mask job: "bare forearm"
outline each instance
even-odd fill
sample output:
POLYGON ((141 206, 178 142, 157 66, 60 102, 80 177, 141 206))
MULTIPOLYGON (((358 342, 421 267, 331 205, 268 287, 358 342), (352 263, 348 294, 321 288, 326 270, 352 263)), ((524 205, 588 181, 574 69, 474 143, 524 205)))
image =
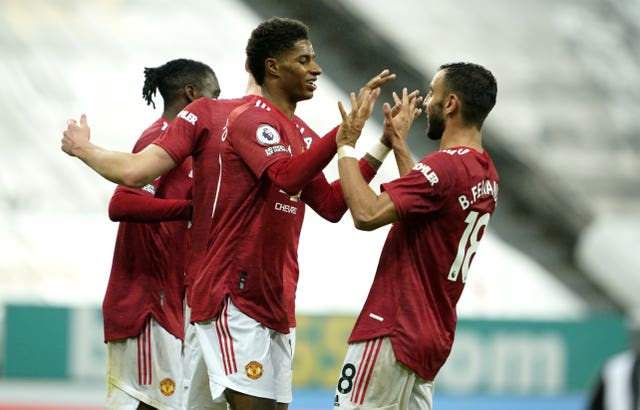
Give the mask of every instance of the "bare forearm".
POLYGON ((151 145, 138 153, 131 153, 108 150, 90 143, 74 151, 74 155, 103 177, 108 180, 117 184, 132 187, 141 187, 173 168, 176 164, 166 152, 157 146, 151 145))
POLYGON ((409 173, 415 164, 407 145, 403 143, 404 144, 399 144, 393 148, 395 158, 400 176, 403 176, 409 173))
POLYGON ((129 175, 131 171, 127 169, 134 160, 134 154, 107 150, 93 144, 89 143, 74 152, 74 155, 103 177, 108 180, 117 184, 134 187, 142 187, 147 181, 133 181, 129 175))
POLYGON ((364 230, 373 230, 390 222, 397 219, 396 213, 392 203, 388 201, 388 197, 382 198, 375 193, 368 185, 362 176, 357 162, 354 158, 346 157, 338 160, 338 165, 341 185, 346 202, 351 212, 354 223, 357 229, 364 230))

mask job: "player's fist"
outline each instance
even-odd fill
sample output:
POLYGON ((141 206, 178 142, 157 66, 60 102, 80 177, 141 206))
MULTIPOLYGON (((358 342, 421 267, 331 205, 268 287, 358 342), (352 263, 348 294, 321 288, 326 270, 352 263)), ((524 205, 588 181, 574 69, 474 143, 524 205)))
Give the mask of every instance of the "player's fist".
POLYGON ((77 151, 90 142, 90 129, 88 125, 86 115, 82 114, 80 118, 80 122, 79 124, 73 119, 67 120, 67 128, 63 132, 63 137, 61 141, 61 150, 71 156, 75 156, 77 151))

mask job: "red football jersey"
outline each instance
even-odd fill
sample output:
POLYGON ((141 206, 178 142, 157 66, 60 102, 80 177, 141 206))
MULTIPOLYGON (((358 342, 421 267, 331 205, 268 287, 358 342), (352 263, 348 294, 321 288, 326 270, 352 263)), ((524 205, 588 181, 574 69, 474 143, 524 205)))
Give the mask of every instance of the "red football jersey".
MULTIPOLYGON (((145 223, 133 222, 120 222, 115 245, 112 267, 105 296, 103 302, 103 310, 105 341, 110 341, 137 336, 150 314, 168 331, 178 338, 183 338, 183 275, 188 247, 188 221, 182 221, 145 223)), ((141 189, 133 189, 120 186, 116 188, 115 197, 125 191, 153 199, 184 199, 186 208, 191 197, 191 159, 187 158, 182 164, 141 189)), ((133 152, 138 152, 152 142, 166 129, 168 122, 160 118, 144 132, 134 146, 133 152)))
POLYGON ((354 342, 385 336, 390 337, 396 358, 425 380, 433 380, 448 356, 452 347, 457 319, 456 306, 465 284, 470 264, 496 205, 499 179, 497 172, 488 154, 465 147, 458 147, 432 153, 419 161, 408 175, 382 185, 382 189, 387 192, 396 207, 399 217, 390 230, 381 254, 376 274, 367 299, 355 325, 349 341, 354 342))
POLYGON ((153 143, 164 149, 178 164, 190 156, 193 158, 193 208, 191 234, 191 246, 185 279, 187 301, 190 307, 192 303, 189 289, 196 275, 200 273, 208 244, 212 241, 212 209, 218 187, 219 169, 219 148, 222 132, 225 126, 229 113, 238 106, 250 100, 250 96, 236 99, 213 99, 201 98, 191 103, 181 111, 171 124, 166 132, 153 143))
POLYGON ((262 97, 255 97, 252 101, 235 110, 229 117, 229 127, 220 146, 221 173, 219 190, 214 203, 212 227, 215 233, 209 246, 203 274, 198 276, 193 285, 192 321, 207 320, 217 316, 222 301, 228 294, 236 306, 246 314, 268 327, 283 333, 289 332, 288 312, 293 316, 292 305, 297 279, 297 250, 305 206, 299 196, 287 194, 272 182, 263 172, 278 159, 293 157, 310 148, 313 142, 319 138, 303 121, 296 117, 292 121, 262 97), (285 280, 287 284, 286 296, 284 288, 285 280))
MULTIPOLYGON (((233 214, 233 209, 226 208, 230 200, 239 200, 233 196, 227 198, 227 191, 237 195, 234 184, 244 178, 251 184, 273 159, 290 157, 289 146, 297 146, 301 152, 309 148, 318 137, 301 119, 295 117, 293 121, 287 118, 267 101, 257 96, 247 96, 239 99, 223 100, 200 99, 187 106, 172 123, 166 133, 153 143, 163 148, 178 163, 189 155, 193 156, 194 181, 193 196, 193 211, 191 233, 191 249, 186 278, 188 304, 197 311, 204 304, 194 300, 189 288, 197 276, 208 276, 202 279, 206 286, 212 287, 214 283, 210 276, 216 274, 211 258, 225 258, 214 251, 208 252, 220 232, 216 226, 219 217, 214 220, 214 207, 218 201, 223 208, 233 214), (223 131, 230 113, 233 109, 248 102, 254 104, 261 114, 270 113, 264 124, 277 124, 278 130, 294 136, 294 145, 288 144, 285 151, 284 145, 275 144, 271 148, 267 142, 261 155, 268 159, 262 168, 249 175, 246 165, 238 165, 237 161, 244 161, 237 157, 233 157, 241 171, 236 171, 231 164, 226 164, 230 170, 220 174, 220 146, 223 131), (225 178, 227 183, 225 190, 220 182, 225 178)), ((284 295, 279 303, 284 304, 288 317, 288 327, 295 327, 295 298, 299 273, 297 250, 301 220, 304 213, 303 201, 325 219, 335 222, 343 216, 347 209, 338 180, 330 184, 320 171, 304 189, 302 195, 295 195, 278 205, 280 212, 298 216, 293 218, 297 226, 290 231, 290 239, 282 249, 282 261, 279 275, 283 276, 284 295)), ((261 124, 256 123, 234 133, 246 132, 253 136, 247 140, 255 142, 261 124)), ((362 159, 359 166, 367 182, 371 180, 376 172, 362 159)), ((199 297, 208 300, 207 291, 201 287, 202 291, 199 297)), ((205 315, 207 320, 215 315, 210 308, 205 315)), ((198 318, 197 313, 192 312, 192 319, 198 318)), ((269 136, 264 134, 262 144, 269 136)), ((222 224, 230 223, 225 219, 222 224)))

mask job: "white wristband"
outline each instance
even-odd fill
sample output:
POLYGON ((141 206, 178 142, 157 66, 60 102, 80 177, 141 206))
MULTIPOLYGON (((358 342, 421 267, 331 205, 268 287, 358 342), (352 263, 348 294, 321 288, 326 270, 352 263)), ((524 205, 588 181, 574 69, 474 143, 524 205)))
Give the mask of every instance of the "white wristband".
POLYGON ((379 141, 368 151, 368 154, 374 158, 382 163, 390 152, 391 148, 379 141))
POLYGON ((338 159, 341 159, 347 157, 358 159, 355 148, 351 146, 347 145, 343 145, 338 148, 337 153, 338 159))

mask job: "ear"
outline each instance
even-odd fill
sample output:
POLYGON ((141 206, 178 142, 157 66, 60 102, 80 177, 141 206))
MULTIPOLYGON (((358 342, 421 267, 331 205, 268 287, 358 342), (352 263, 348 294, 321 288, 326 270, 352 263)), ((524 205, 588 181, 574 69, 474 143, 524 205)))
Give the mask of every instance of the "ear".
POLYGON ((460 110, 460 106, 461 102, 459 98, 456 94, 450 93, 445 99, 444 109, 445 115, 449 116, 453 116, 454 115, 460 110))
POLYGON ((191 102, 192 102, 199 98, 200 94, 196 86, 192 84, 188 84, 184 86, 185 95, 187 99, 191 102))
POLYGON ((271 57, 265 60, 265 74, 267 74, 274 77, 279 77, 278 72, 279 69, 277 60, 275 58, 271 57))

